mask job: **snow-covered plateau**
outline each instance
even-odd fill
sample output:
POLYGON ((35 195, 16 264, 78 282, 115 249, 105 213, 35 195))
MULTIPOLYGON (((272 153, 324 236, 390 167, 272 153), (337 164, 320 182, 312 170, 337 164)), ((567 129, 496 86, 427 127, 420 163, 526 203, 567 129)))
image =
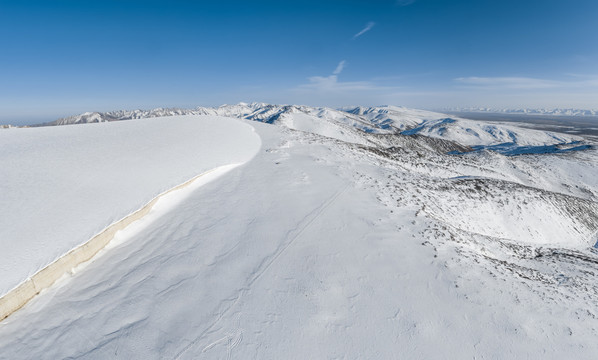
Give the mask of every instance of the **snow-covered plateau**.
POLYGON ((598 150, 592 140, 579 136, 521 128, 511 124, 479 122, 437 113, 391 106, 335 109, 244 103, 211 108, 89 113, 57 121, 56 125, 89 123, 85 125, 0 129, 0 246, 0 296, 10 297, 16 287, 144 206, 148 211, 119 229, 95 256, 69 269, 0 323, 0 359, 112 358, 147 359, 243 358, 272 359, 382 358, 433 359, 594 358, 598 351, 598 253, 594 247, 598 239, 598 150))

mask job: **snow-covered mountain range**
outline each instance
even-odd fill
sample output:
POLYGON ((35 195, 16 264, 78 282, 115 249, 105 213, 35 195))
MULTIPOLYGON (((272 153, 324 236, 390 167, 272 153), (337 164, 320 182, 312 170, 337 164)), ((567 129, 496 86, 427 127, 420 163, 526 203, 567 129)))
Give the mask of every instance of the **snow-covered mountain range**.
MULTIPOLYGON (((578 136, 464 119, 438 113, 392 106, 333 109, 302 106, 241 103, 213 108, 88 113, 56 121, 54 125, 93 123, 78 126, 25 128, 0 131, 2 203, 0 218, 0 242, 7 251, 0 253, 0 264, 18 264, 20 278, 0 276, 0 288, 8 290, 18 281, 27 282, 36 271, 79 243, 170 187, 207 170, 233 164, 213 180, 149 210, 149 214, 119 231, 111 242, 90 261, 59 274, 60 278, 0 324, 0 357, 13 358, 385 358, 593 358, 597 352, 598 320, 598 253, 594 247, 598 239, 598 150, 593 140, 578 136), (24 244, 41 244, 31 252, 24 244), (25 242, 18 234, 30 234, 25 242)), ((0 269, 13 275, 10 265, 0 269)))
POLYGON ((515 114, 534 115, 566 116, 598 116, 598 110, 593 110, 569 108, 553 108, 549 109, 535 108, 499 108, 477 107, 468 107, 464 108, 447 108, 446 111, 459 112, 470 112, 493 113, 515 114))
POLYGON ((567 147, 583 146, 581 137, 544 131, 530 130, 507 124, 493 124, 453 117, 445 114, 393 106, 369 107, 350 107, 339 109, 321 108, 293 105, 276 105, 260 103, 240 103, 235 105, 225 105, 215 108, 200 107, 193 109, 167 109, 159 108, 150 110, 117 111, 102 113, 87 113, 60 119, 45 125, 62 125, 105 122, 179 115, 211 115, 231 117, 271 124, 283 125, 288 128, 314 133, 335 138, 345 141, 364 143, 362 133, 383 134, 422 135, 427 137, 453 141, 461 145, 473 147, 477 149, 489 149, 507 154, 516 154, 534 152, 549 152, 562 151, 567 147), (349 128, 361 130, 356 135, 351 131, 342 131, 349 128))

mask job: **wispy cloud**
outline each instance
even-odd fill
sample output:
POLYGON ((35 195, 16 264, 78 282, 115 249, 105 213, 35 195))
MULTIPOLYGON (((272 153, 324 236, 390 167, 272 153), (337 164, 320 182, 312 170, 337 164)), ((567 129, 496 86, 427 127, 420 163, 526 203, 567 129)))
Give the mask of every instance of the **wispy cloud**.
POLYGON ((583 76, 575 75, 563 80, 545 79, 526 77, 462 77, 454 79, 454 81, 464 86, 485 89, 508 89, 531 90, 566 88, 575 88, 594 87, 598 86, 598 78, 594 76, 583 76))
POLYGON ((392 87, 382 86, 370 81, 360 81, 342 82, 337 79, 344 69, 346 62, 347 61, 341 60, 331 75, 327 76, 313 76, 308 78, 308 83, 298 86, 295 90, 306 90, 330 93, 339 93, 353 91, 378 91, 396 89, 392 87))
POLYGON ((450 82, 431 86, 407 77, 386 77, 369 78, 362 81, 343 81, 343 77, 348 69, 341 61, 329 76, 311 76, 302 84, 289 89, 287 95, 295 101, 328 106, 332 104, 337 106, 356 103, 365 104, 392 104, 420 108, 466 107, 471 106, 498 107, 571 107, 595 109, 598 96, 598 75, 588 74, 563 74, 554 78, 541 78, 514 76, 492 77, 460 77, 450 82))
POLYGON ((338 75, 343 71, 345 64, 345 60, 342 60, 337 66, 333 73, 333 75, 338 75))
POLYGON ((309 83, 307 84, 300 85, 298 89, 309 89, 328 92, 360 91, 380 90, 382 87, 376 85, 371 82, 367 81, 339 82, 337 75, 332 75, 327 77, 315 76, 308 78, 309 83))
POLYGON ((598 87, 598 75, 588 74, 584 74, 568 73, 567 76, 573 79, 575 83, 583 85, 590 86, 598 87))
POLYGON ((411 4, 417 1, 418 0, 396 0, 396 5, 401 6, 406 6, 411 4))
POLYGON ((353 36, 353 39, 355 39, 359 37, 370 30, 375 26, 375 22, 368 22, 364 28, 353 36))
POLYGON ((346 61, 342 59, 336 67, 332 74, 332 75, 324 77, 325 76, 313 76, 308 78, 309 84, 305 84, 300 87, 307 88, 323 90, 330 90, 342 88, 346 89, 349 88, 357 88, 364 85, 360 83, 343 83, 340 86, 338 80, 338 75, 342 72, 345 66, 346 61))

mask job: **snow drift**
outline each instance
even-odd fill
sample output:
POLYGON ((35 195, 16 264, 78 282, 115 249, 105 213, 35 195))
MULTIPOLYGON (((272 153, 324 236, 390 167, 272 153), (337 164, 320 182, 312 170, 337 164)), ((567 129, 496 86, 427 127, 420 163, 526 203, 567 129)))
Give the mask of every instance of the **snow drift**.
POLYGON ((130 122, 54 128, 20 129, 0 134, 3 157, 0 161, 3 171, 1 180, 2 194, 0 220, 0 238, 2 250, 0 257, 0 297, 7 308, 13 308, 51 284, 67 270, 88 259, 106 244, 122 223, 124 216, 129 223, 148 211, 158 195, 202 173, 220 166, 244 162, 251 158, 259 148, 260 140, 252 128, 233 119, 210 117, 185 117, 147 119, 141 124, 130 122), (21 294, 10 301, 5 295, 12 289, 21 294), (145 211, 138 211, 145 204, 145 211), (111 224, 118 225, 106 229, 111 224))

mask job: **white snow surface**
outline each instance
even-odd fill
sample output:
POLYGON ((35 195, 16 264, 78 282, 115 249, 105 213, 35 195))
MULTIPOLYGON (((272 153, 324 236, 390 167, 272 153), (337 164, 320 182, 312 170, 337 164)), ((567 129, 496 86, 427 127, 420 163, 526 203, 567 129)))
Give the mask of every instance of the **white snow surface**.
POLYGON ((251 127, 237 120, 217 117, 193 117, 183 116, 74 126, 15 129, 0 132, 0 194, 0 297, 33 274, 73 248, 85 242, 106 227, 138 209, 159 194, 204 172, 223 165, 245 162, 255 154, 260 146, 260 140, 251 127))
MULTIPOLYGON (((598 239, 598 151, 594 148, 572 153, 507 156, 492 152, 474 152, 463 155, 447 155, 425 136, 413 137, 393 134, 408 113, 411 128, 444 119, 433 114, 400 108, 358 109, 355 113, 295 106, 282 108, 259 104, 230 106, 231 116, 249 118, 244 124, 219 117, 241 134, 239 148, 244 157, 224 161, 205 167, 219 170, 160 200, 147 216, 125 228, 95 259, 76 269, 0 324, 0 358, 169 359, 358 359, 369 358, 392 359, 501 358, 593 359, 598 351, 598 284, 598 255, 592 247, 598 239), (380 115, 388 111, 398 118, 384 123, 380 115), (243 162, 240 166, 218 167, 243 162)), ((181 130, 171 117, 155 120, 179 135, 175 142, 193 142, 196 133, 181 130)), ((518 131, 517 140, 528 145, 551 140, 536 132, 518 131)), ((130 141, 137 142, 148 120, 132 121, 130 141)), ((210 138, 216 143, 238 138, 227 130, 210 138)), ((68 156, 47 171, 72 167, 68 156)), ((145 158, 144 151, 132 151, 130 156, 140 161, 145 158)), ((101 145, 105 140, 120 133, 104 133, 97 140, 101 145)), ((97 130, 116 122, 88 127, 97 130)), ((483 138, 490 144, 498 138, 483 138)))
POLYGON ((416 134, 455 141, 463 145, 474 146, 478 145, 489 146, 507 143, 512 143, 519 146, 534 146, 569 143, 583 140, 578 136, 524 128, 501 123, 497 124, 486 123, 481 121, 447 117, 447 118, 425 121, 418 126, 403 133, 408 135, 412 135, 416 134))

